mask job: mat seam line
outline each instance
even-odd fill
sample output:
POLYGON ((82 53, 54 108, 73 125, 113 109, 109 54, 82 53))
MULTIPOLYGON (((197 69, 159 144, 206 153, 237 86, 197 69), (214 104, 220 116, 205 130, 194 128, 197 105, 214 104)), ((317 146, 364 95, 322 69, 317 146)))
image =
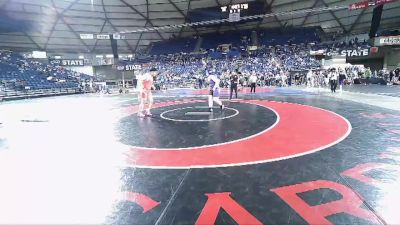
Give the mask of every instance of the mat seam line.
MULTIPOLYGON (((388 225, 388 224, 385 220, 369 203, 365 200, 364 199, 357 191, 354 191, 354 192, 361 201, 362 199, 362 204, 366 206, 377 218, 383 225, 388 225)), ((331 168, 332 167, 328 165, 328 168, 338 175, 344 182, 343 184, 349 188, 353 190, 356 190, 356 188, 355 188, 348 182, 346 177, 344 177, 339 173, 331 168)))
POLYGON ((172 195, 166 206, 162 212, 161 213, 158 219, 156 220, 155 225, 159 225, 173 201, 175 201, 176 197, 177 194, 180 189, 183 185, 184 182, 189 174, 191 170, 192 169, 188 169, 181 181, 176 190, 172 195))

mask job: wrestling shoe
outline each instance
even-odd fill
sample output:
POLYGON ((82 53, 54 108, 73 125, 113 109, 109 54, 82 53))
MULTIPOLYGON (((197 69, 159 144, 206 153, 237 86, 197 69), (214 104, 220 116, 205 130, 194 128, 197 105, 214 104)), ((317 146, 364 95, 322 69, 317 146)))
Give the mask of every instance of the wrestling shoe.
POLYGON ((145 116, 150 117, 152 116, 152 112, 151 114, 150 110, 146 110, 145 115, 145 116))
POLYGON ((138 112, 137 116, 140 118, 144 118, 145 116, 145 114, 141 112, 138 112))

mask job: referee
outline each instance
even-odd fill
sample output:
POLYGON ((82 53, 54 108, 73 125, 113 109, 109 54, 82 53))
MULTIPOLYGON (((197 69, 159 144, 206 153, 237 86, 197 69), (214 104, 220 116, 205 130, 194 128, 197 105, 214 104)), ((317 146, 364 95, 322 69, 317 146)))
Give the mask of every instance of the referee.
POLYGON ((230 101, 232 98, 233 91, 235 91, 235 96, 236 100, 238 98, 237 94, 238 84, 238 78, 239 80, 238 73, 239 73, 237 69, 234 74, 233 72, 230 77, 230 101))
POLYGON ((249 78, 249 81, 251 85, 251 88, 250 93, 255 93, 257 80, 257 76, 256 76, 254 71, 253 71, 249 78))

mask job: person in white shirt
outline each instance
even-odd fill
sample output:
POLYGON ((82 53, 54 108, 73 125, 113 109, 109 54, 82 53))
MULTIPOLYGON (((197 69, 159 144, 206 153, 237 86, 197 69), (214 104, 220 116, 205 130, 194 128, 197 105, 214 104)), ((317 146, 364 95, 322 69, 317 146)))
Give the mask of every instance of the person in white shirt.
POLYGON ((255 72, 252 72, 251 76, 249 77, 249 81, 251 88, 250 94, 251 93, 255 93, 257 80, 257 75, 256 77, 255 72))
POLYGON ((307 87, 312 87, 312 79, 313 75, 312 70, 309 70, 306 76, 307 80, 307 87))
POLYGON ((282 70, 281 73, 282 86, 285 87, 287 86, 287 77, 286 72, 282 70))
POLYGON ((275 86, 280 86, 280 81, 281 79, 280 74, 277 73, 274 78, 275 80, 274 79, 275 83, 275 86))

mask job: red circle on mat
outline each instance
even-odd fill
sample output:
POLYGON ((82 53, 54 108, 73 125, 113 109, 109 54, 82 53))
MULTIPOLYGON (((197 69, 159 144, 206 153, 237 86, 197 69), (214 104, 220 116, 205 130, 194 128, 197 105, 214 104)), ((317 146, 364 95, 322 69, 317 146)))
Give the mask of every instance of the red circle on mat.
MULTIPOLYGON (((254 104, 268 108, 274 111, 278 116, 278 122, 271 128, 259 133, 246 138, 230 142, 198 147, 173 149, 147 148, 131 146, 128 155, 128 160, 129 164, 135 167, 152 168, 195 168, 218 167, 236 166, 261 163, 282 160, 312 153, 326 148, 338 143, 348 136, 351 130, 351 125, 345 118, 333 112, 318 108, 304 105, 290 103, 256 100, 240 101, 242 103, 254 104)), ((156 107, 179 104, 184 102, 175 102, 173 103, 163 103, 156 107)))

